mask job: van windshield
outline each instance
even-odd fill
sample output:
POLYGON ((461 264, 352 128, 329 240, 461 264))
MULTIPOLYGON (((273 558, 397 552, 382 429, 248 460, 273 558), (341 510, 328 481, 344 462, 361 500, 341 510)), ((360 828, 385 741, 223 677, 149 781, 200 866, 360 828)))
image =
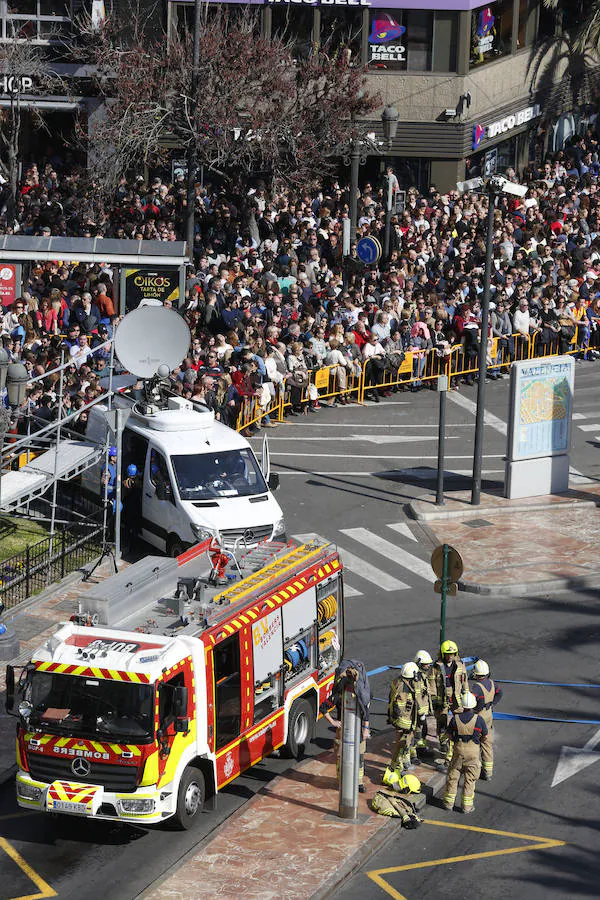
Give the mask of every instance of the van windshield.
POLYGON ((265 493, 268 489, 258 464, 251 450, 244 449, 213 453, 208 453, 172 456, 172 463, 181 500, 204 500, 214 498, 249 496, 265 493))

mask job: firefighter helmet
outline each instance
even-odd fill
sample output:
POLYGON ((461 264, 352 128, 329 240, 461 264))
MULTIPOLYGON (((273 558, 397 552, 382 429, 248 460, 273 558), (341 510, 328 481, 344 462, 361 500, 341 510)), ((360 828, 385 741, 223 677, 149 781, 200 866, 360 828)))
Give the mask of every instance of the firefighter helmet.
POLYGON ((382 779, 382 783, 390 787, 398 785, 400 780, 401 776, 398 769, 393 769, 388 766, 385 771, 382 779))
POLYGON ((419 780, 415 775, 409 774, 404 774, 399 780, 398 787, 401 792, 410 793, 419 793, 421 789, 421 784, 419 780))
POLYGON ((450 640, 446 640, 441 644, 440 651, 442 655, 453 654, 458 654, 458 647, 456 643, 450 640))
POLYGON ((482 659, 478 659, 474 666, 474 675, 482 677, 488 677, 490 672, 489 666, 486 661, 482 659))
POLYGON ((414 662, 419 666, 427 665, 431 665, 433 662, 431 655, 425 650, 419 650, 414 658, 414 662))
POLYGON ((464 709, 474 709, 477 704, 477 699, 475 695, 468 691, 461 695, 461 704, 464 709))
POLYGON ((418 666, 413 662, 406 662, 402 667, 401 672, 401 676, 406 679, 414 679, 419 672, 418 666))

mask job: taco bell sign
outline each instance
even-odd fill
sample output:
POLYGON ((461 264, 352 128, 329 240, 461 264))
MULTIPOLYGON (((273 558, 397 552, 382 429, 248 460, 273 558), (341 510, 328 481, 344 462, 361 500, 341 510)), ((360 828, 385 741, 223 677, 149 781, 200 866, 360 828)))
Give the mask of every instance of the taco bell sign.
POLYGON ((517 113, 511 114, 486 126, 477 124, 473 127, 472 148, 476 151, 485 138, 490 140, 509 132, 540 116, 541 114, 541 108, 539 104, 535 104, 518 111, 517 113))

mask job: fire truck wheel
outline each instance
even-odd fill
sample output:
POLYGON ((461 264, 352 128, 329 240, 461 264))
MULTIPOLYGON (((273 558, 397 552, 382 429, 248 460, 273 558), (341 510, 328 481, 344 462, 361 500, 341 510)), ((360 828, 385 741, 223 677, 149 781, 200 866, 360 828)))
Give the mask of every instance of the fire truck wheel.
POLYGON ((314 731, 315 719, 313 708, 310 702, 305 699, 298 699, 293 704, 290 713, 288 727, 288 739, 283 751, 284 755, 290 758, 300 759, 304 754, 305 749, 312 739, 314 731))
POLYGON ((195 825, 203 808, 205 797, 205 781, 203 773, 199 769, 190 766, 185 769, 179 786, 176 812, 173 818, 173 824, 176 829, 183 830, 189 829, 195 825))

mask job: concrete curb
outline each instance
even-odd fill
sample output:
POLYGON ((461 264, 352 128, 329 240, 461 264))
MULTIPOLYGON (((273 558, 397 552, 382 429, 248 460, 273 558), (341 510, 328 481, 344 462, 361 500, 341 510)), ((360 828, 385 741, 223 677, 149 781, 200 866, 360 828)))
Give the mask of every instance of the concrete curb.
POLYGON ((554 593, 569 589, 575 590, 585 588, 594 588, 600 586, 600 571, 586 576, 557 578, 545 581, 531 582, 518 582, 495 584, 482 584, 474 582, 462 581, 458 583, 458 591, 485 596, 515 597, 515 595, 532 596, 543 593, 554 593))
POLYGON ((411 501, 406 506, 408 514, 415 520, 422 523, 437 520, 447 520, 466 519, 485 516, 509 515, 518 512, 523 513, 555 510, 559 511, 565 508, 596 506, 600 505, 594 500, 567 499, 561 502, 543 503, 543 502, 527 505, 517 505, 509 507, 489 507, 481 506, 475 507, 466 505, 464 509, 456 510, 447 510, 437 507, 430 511, 422 512, 415 508, 415 504, 423 501, 411 501))

